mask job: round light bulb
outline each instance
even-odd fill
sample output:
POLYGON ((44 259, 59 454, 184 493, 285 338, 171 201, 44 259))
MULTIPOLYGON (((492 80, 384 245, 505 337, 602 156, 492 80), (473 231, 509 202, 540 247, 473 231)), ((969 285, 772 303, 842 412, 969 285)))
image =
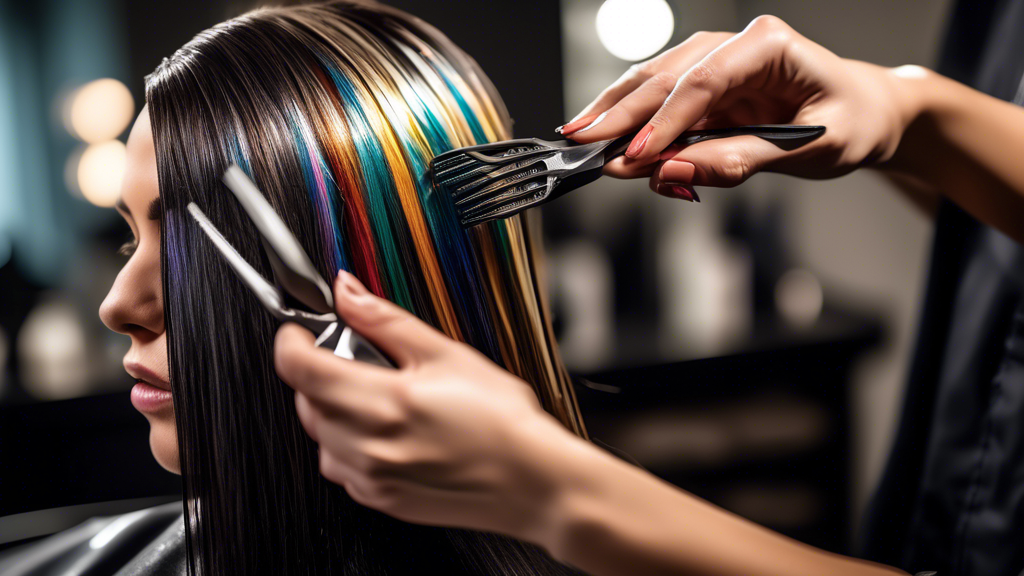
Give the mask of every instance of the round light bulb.
POLYGON ((664 47, 672 37, 674 22, 672 11, 666 0, 606 0, 599 9, 596 19, 597 34, 601 42, 610 53, 623 60, 635 62, 652 56, 664 47))
POLYGON ((126 163, 126 148, 124 144, 116 139, 108 142, 88 146, 82 153, 77 165, 77 188, 85 199, 95 205, 102 207, 110 207, 114 206, 119 196, 126 163))
POLYGON ((80 87, 69 95, 65 109, 65 126, 72 135, 86 143, 98 143, 116 138, 127 128, 134 114, 134 101, 128 88, 118 80, 107 78, 90 82, 80 87))

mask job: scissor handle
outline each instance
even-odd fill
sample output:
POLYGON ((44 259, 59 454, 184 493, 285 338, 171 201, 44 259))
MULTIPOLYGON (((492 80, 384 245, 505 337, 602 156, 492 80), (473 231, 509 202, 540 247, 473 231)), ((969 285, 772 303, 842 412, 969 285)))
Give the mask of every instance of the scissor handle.
POLYGON ((339 322, 332 322, 315 341, 317 346, 332 350, 335 355, 339 357, 371 364, 387 368, 396 368, 395 364, 385 355, 364 337, 348 326, 341 327, 339 322))

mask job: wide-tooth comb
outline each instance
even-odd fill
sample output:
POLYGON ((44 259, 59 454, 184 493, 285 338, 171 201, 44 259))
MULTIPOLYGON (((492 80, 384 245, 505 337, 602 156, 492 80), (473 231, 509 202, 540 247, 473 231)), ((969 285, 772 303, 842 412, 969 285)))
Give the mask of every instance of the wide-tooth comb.
MULTIPOLYGON (((568 140, 548 141, 537 139, 519 139, 467 147, 449 151, 435 157, 430 164, 430 174, 436 189, 451 196, 462 227, 468 228, 487 221, 509 217, 524 210, 550 201, 599 178, 604 164, 625 151, 635 134, 630 134, 617 139, 578 145, 568 140)), ((794 149, 821 136, 826 131, 824 126, 755 125, 741 127, 685 132, 673 144, 685 146, 705 140, 743 135, 755 135, 785 149, 794 149)))

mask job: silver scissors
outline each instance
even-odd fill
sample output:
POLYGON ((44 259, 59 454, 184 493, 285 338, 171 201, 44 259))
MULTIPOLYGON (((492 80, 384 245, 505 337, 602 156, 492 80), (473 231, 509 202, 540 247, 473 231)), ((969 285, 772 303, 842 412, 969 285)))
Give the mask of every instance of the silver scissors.
POLYGON ((332 349, 336 356, 394 369, 394 364, 370 342, 347 325, 334 313, 334 301, 330 286, 316 270, 299 243, 256 186, 237 165, 231 163, 221 179, 234 194, 259 231, 273 270, 275 282, 312 311, 297 310, 286 305, 281 290, 257 272, 230 244, 195 203, 189 203, 188 208, 193 217, 240 279, 253 291, 264 307, 279 320, 296 322, 317 335, 316 346, 332 349))

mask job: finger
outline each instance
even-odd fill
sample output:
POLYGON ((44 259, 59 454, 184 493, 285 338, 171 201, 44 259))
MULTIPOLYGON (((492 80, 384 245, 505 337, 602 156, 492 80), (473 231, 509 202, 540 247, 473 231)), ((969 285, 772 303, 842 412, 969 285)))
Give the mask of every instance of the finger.
POLYGON ((662 71, 649 78, 633 91, 625 96, 586 127, 566 135, 576 142, 585 143, 612 139, 628 133, 642 125, 656 113, 675 87, 678 76, 670 72, 662 71))
POLYGON ((768 169, 792 155, 806 153, 805 150, 786 151, 769 142, 754 136, 741 136, 697 143, 682 150, 670 159, 659 164, 651 176, 650 187, 657 192, 665 194, 671 186, 691 187, 695 186, 733 187, 743 182, 755 173, 768 169))
POLYGON ((593 119, 601 113, 610 108, 622 98, 632 92, 644 82, 651 74, 645 64, 634 64, 615 81, 600 93, 596 99, 589 104, 570 122, 563 126, 562 133, 566 135, 587 125, 581 122, 587 118, 593 119))
POLYGON ((777 17, 760 17, 752 22, 744 31, 718 46, 683 75, 670 96, 633 140, 624 155, 641 160, 655 158, 683 132, 705 117, 728 90, 770 73, 780 68, 785 49, 796 33, 777 17))
POLYGON ((357 332, 368 339, 399 364, 400 368, 417 364, 435 357, 455 343, 446 336, 396 304, 372 294, 352 274, 340 271, 334 287, 336 306, 339 314, 357 332))
POLYGON ((561 134, 568 135, 587 126, 602 113, 608 110, 659 72, 663 71, 668 72, 678 77, 720 44, 732 36, 732 33, 712 32, 698 32, 677 46, 646 62, 634 64, 615 82, 607 88, 569 123, 562 127, 561 134))
POLYGON ((321 448, 319 451, 319 469, 322 476, 331 482, 343 487, 353 496, 349 487, 364 481, 360 478, 360 474, 347 463, 335 457, 328 451, 321 448))
POLYGON ((657 168, 658 164, 657 159, 642 162, 628 158, 623 156, 619 156, 606 163, 602 170, 603 174, 614 178, 623 179, 643 178, 652 175, 657 168))
POLYGON ((308 397, 299 392, 295 392, 294 401, 297 415, 301 424, 306 432, 314 442, 320 443, 320 439, 317 428, 317 416, 308 397))
POLYGON ((275 368, 280 378, 292 388, 305 394, 313 399, 332 400, 338 396, 336 388, 341 385, 350 384, 385 385, 394 377, 394 371, 369 364, 337 357, 329 350, 315 346, 315 339, 309 331, 295 323, 286 323, 278 331, 275 338, 274 353, 275 368))

